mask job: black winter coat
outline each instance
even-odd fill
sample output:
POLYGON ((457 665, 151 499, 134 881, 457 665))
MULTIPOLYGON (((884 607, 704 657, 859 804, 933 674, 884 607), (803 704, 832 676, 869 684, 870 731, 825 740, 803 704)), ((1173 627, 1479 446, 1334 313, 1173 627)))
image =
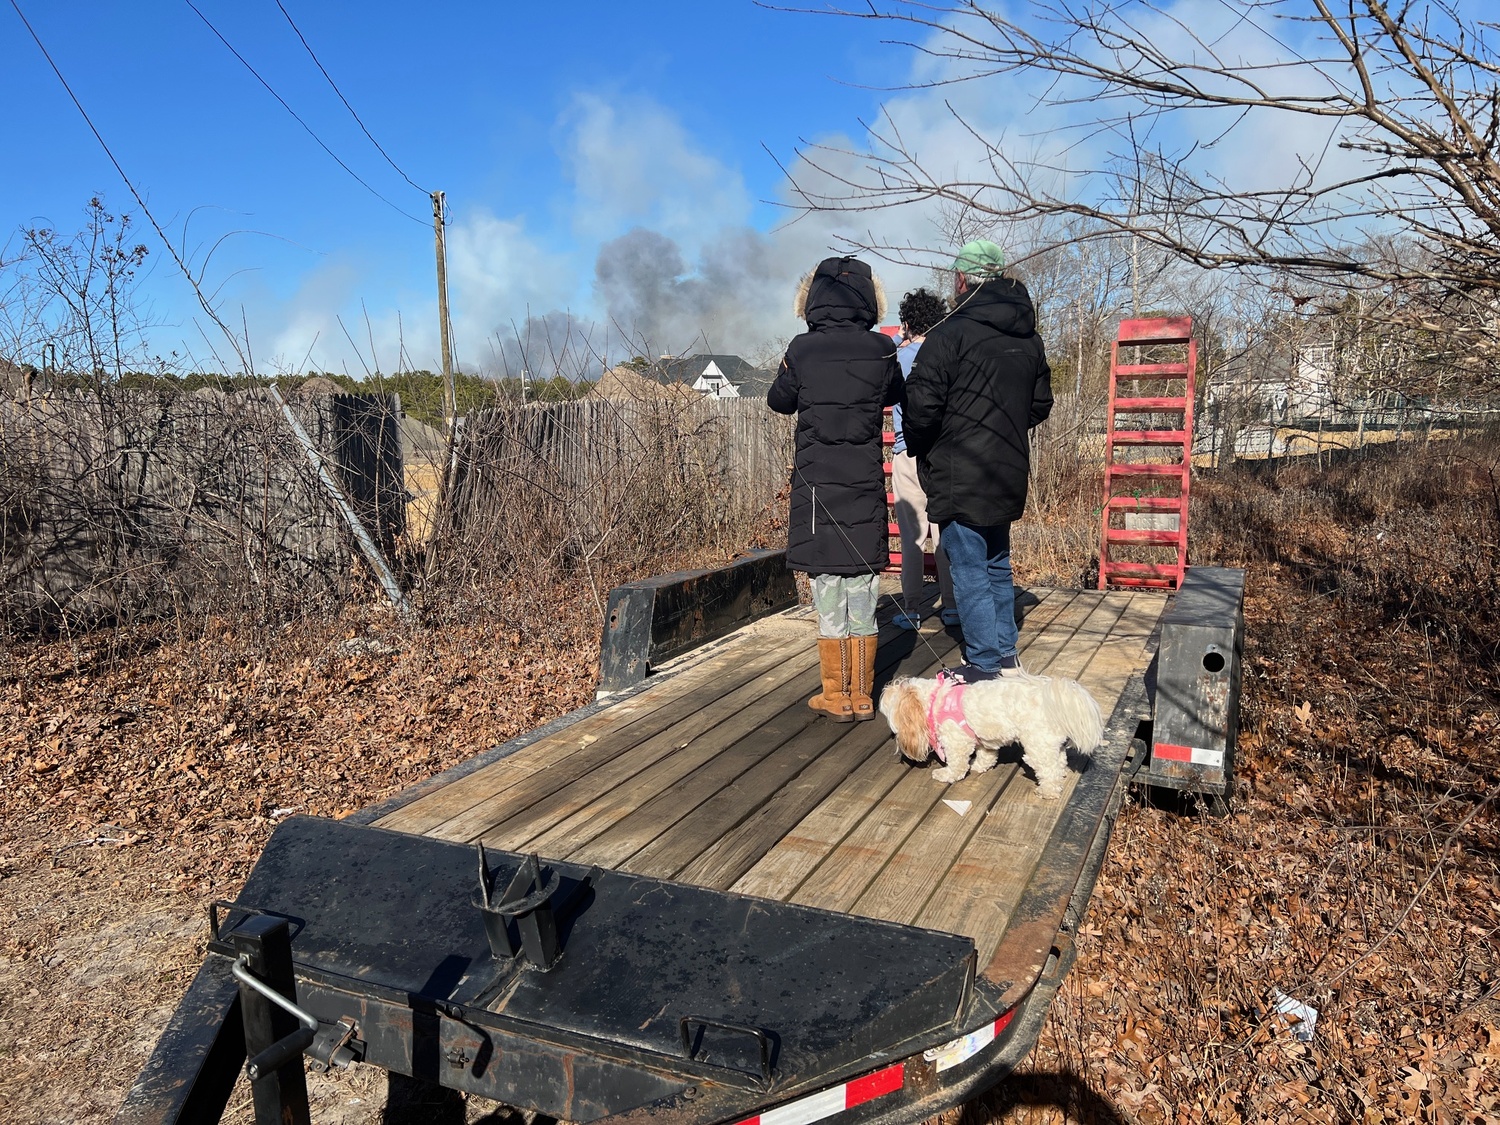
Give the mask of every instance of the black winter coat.
POLYGON ((787 568, 812 574, 861 575, 880 571, 887 563, 888 520, 881 437, 884 407, 901 402, 904 386, 892 338, 871 330, 883 313, 883 295, 868 266, 853 258, 835 258, 824 261, 804 280, 797 296, 796 314, 806 319, 810 330, 792 339, 766 400, 771 409, 784 414, 797 413, 795 464, 792 475, 787 568))
POLYGON ((1029 429, 1048 417, 1053 403, 1049 369, 1042 340, 1035 331, 1035 311, 1024 285, 1012 279, 996 279, 967 294, 956 311, 927 334, 906 385, 903 428, 908 450, 917 460, 919 479, 926 495, 929 518, 939 523, 955 520, 971 526, 986 527, 1017 521, 1024 510, 1029 476, 1029 429))

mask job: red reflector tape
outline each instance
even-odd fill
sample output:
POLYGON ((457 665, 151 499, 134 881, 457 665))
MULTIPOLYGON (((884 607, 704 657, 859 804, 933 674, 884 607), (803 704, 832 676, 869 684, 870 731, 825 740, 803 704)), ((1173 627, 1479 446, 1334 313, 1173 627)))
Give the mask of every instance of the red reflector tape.
POLYGON ((1153 747, 1153 755, 1165 759, 1218 769, 1222 769, 1224 762, 1224 752, 1220 750, 1160 743, 1153 747))
POLYGON ((1013 1008, 1001 1016, 969 1033, 942 1046, 924 1051, 923 1058, 933 1064, 935 1071, 939 1073, 969 1060, 996 1041, 1013 1019, 1017 1009, 1013 1008))
POLYGON ((900 1089, 904 1082, 904 1064, 898 1063, 859 1079, 800 1098, 741 1121, 737 1125, 808 1125, 900 1089))
POLYGON ((846 1084, 846 1097, 845 1108, 852 1108, 865 1102, 900 1089, 904 1080, 904 1069, 902 1064, 897 1064, 846 1084))

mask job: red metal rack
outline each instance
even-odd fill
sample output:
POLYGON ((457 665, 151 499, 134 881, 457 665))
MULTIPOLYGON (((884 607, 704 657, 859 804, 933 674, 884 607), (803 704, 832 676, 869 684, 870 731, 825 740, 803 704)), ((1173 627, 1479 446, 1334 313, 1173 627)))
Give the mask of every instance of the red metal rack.
MULTIPOLYGON (((889 558, 885 573, 901 573, 902 553, 900 549, 900 532, 895 513, 895 498, 892 479, 892 449, 896 436, 890 427, 892 423, 892 411, 887 407, 884 414, 885 421, 882 436, 882 465, 886 487, 886 496, 888 523, 888 535, 895 545, 888 550, 889 558)), ((936 575, 936 559, 928 552, 924 557, 924 572, 929 575, 936 575)))
MULTIPOLYGON (((897 545, 888 551, 889 560, 884 572, 900 574, 902 558, 899 527, 895 515, 895 498, 891 476, 892 470, 892 450, 895 440, 895 435, 892 430, 892 412, 890 408, 885 408, 882 438, 882 453, 883 471, 885 480, 888 523, 888 537, 897 545)), ((924 572, 929 575, 936 575, 936 560, 932 554, 924 554, 924 572)), ((886 325, 879 328, 880 332, 894 338, 900 338, 900 325, 886 325)))
POLYGON ((1101 524, 1099 589, 1117 586, 1179 589, 1186 566, 1196 357, 1191 317, 1123 319, 1112 351, 1105 435, 1104 497, 1101 524), (1174 549, 1174 562, 1160 561, 1161 547, 1174 549), (1157 561, 1141 561, 1141 554, 1156 555, 1157 561), (1164 429, 1158 415, 1170 416, 1164 429))

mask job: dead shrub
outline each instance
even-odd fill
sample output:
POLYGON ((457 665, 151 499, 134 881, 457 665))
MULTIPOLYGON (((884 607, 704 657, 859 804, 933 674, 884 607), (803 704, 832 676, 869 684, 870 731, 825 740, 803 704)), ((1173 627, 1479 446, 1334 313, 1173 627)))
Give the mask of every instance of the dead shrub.
MULTIPOLYGON (((338 604, 352 587, 350 541, 311 468, 274 406, 257 394, 139 392, 112 385, 0 401, 0 574, 0 626, 15 632, 85 629, 155 619, 231 612, 267 621, 338 604)), ((305 404, 305 425, 317 434, 332 422, 318 404, 305 404)))
POLYGON ((1012 529, 1013 564, 1019 580, 1042 585, 1091 586, 1090 569, 1097 562, 1103 482, 1102 467, 1103 437, 1088 424, 1089 412, 1076 409, 1072 395, 1059 395, 1050 418, 1032 432, 1030 486, 1025 516, 1012 529))
MULTIPOLYGON (((1194 816, 1141 799, 1126 806, 1079 941, 1080 959, 1052 1010, 1041 1044, 1017 1087, 1065 1112, 1052 1121, 1479 1121, 1497 1105, 1495 898, 1500 826, 1493 799, 1500 763, 1500 672, 1496 652, 1494 444, 1483 441, 1442 446, 1411 445, 1319 472, 1302 465, 1204 475, 1195 493, 1195 557, 1250 569, 1237 795, 1230 817, 1194 816), (1303 1043, 1274 1008, 1276 990, 1312 1005, 1320 1012, 1313 1040, 1303 1043)), ((1025 1095, 991 1098, 970 1117, 1024 1120, 1025 1095)))
POLYGON ((430 550, 432 561, 421 597, 424 608, 440 619, 481 610, 522 629, 548 628, 560 595, 573 589, 586 598, 600 624, 607 591, 617 583, 701 562, 722 561, 785 523, 778 498, 791 460, 791 424, 756 403, 694 399, 598 400, 499 408, 471 417, 455 449, 451 500, 430 550))

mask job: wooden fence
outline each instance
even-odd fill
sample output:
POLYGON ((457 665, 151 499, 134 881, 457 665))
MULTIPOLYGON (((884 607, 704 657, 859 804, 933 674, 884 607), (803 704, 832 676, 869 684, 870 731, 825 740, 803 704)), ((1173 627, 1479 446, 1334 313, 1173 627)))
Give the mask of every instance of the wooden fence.
MULTIPOLYGON (((0 622, 11 627, 117 619, 137 613, 211 609, 266 609, 278 602, 334 602, 345 594, 351 575, 351 538, 277 405, 262 392, 153 394, 106 387, 88 391, 55 391, 18 398, 0 397, 0 622)), ((292 407, 376 539, 389 549, 405 527, 395 398, 334 395, 296 399, 292 407)))
POLYGON ((590 557, 627 554, 667 538, 684 545, 731 544, 767 508, 787 479, 792 453, 792 421, 771 413, 761 401, 698 399, 592 400, 487 409, 466 419, 457 447, 449 532, 459 542, 497 558, 522 561, 541 552, 590 557))
MULTIPOLYGON (((348 530, 273 400, 259 392, 160 395, 107 388, 0 400, 0 626, 14 629, 169 612, 280 611, 342 601, 359 567, 348 530)), ((661 545, 739 547, 785 485, 792 456, 792 421, 769 412, 762 402, 691 398, 642 401, 588 400, 489 409, 464 420, 454 452, 452 493, 436 529, 446 538, 444 557, 472 578, 510 574, 516 568, 608 560, 628 567, 660 555, 661 545)), ((447 443, 402 441, 403 420, 395 397, 330 395, 292 399, 293 409, 383 551, 398 568, 415 558, 434 521, 412 481, 442 479, 447 443)))

